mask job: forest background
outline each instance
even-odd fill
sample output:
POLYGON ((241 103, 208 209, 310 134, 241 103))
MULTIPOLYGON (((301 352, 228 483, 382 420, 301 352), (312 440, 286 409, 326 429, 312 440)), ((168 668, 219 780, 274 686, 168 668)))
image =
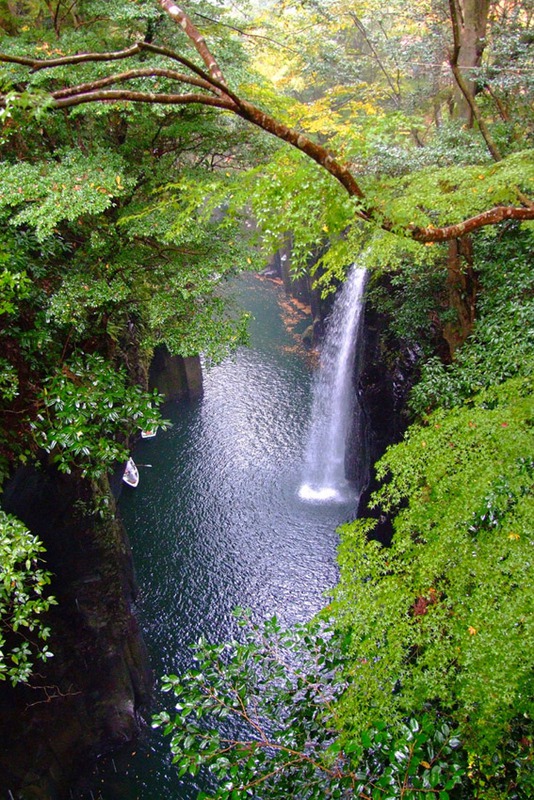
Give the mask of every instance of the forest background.
MULTIPOLYGON (((326 293, 343 278, 349 264, 363 257, 372 274, 370 301, 390 318, 390 332, 417 353, 419 380, 410 398, 413 426, 377 466, 384 485, 373 496, 377 512, 391 516, 395 533, 389 549, 372 541, 372 520, 361 520, 342 531, 339 586, 325 619, 304 630, 281 632, 274 621, 227 649, 201 648, 202 671, 166 682, 180 698, 181 711, 158 718, 172 736, 179 769, 193 772, 208 765, 221 779, 220 797, 260 796, 463 797, 530 797, 532 793, 532 445, 532 152, 532 6, 528 3, 475 0, 401 3, 355 2, 189 3, 181 9, 168 0, 1 2, 1 45, 0 318, 1 471, 4 478, 18 465, 46 459, 87 481, 99 481, 126 455, 132 432, 161 425, 157 396, 147 392, 145 366, 155 347, 164 345, 173 354, 219 358, 246 338, 245 323, 229 310, 217 290, 227 276, 255 265, 292 237, 295 276, 313 266, 316 284, 326 293), (205 720, 236 713, 250 728, 250 739, 230 742, 205 720), (300 666, 273 654, 300 648, 300 666)), ((41 544, 17 519, 2 515, 1 676, 14 682, 30 681, 35 659, 51 657, 46 612, 51 602, 41 544)))

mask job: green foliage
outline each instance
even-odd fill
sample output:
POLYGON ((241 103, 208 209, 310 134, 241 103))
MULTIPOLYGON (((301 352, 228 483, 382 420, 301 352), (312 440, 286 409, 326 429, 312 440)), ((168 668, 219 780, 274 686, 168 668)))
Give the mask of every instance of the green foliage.
POLYGON ((194 648, 195 666, 180 677, 171 675, 164 678, 163 688, 177 698, 175 713, 161 712, 152 722, 170 736, 174 762, 181 776, 207 770, 217 781, 208 794, 202 791, 198 797, 231 800, 253 796, 265 798, 297 798, 354 797, 414 800, 422 795, 447 800, 449 791, 460 783, 465 768, 459 742, 445 721, 423 716, 420 722, 412 716, 394 732, 383 723, 369 726, 362 736, 341 743, 336 728, 336 701, 346 688, 340 669, 346 658, 329 628, 319 621, 285 631, 274 618, 259 626, 242 616, 243 637, 224 645, 211 645, 202 639, 194 648))
MULTIPOLYGON (((272 252, 292 234, 296 274, 322 253, 320 286, 326 291, 364 251, 367 265, 394 270, 393 287, 411 284, 396 320, 398 334, 421 338, 429 316, 441 325, 442 247, 421 245, 404 235, 406 226, 449 224, 529 192, 534 176, 528 142, 528 81, 514 70, 527 64, 527 21, 514 11, 512 33, 500 49, 488 28, 489 61, 480 76, 501 101, 497 123, 491 97, 477 98, 507 158, 491 163, 478 133, 440 120, 450 98, 450 80, 441 77, 447 30, 441 5, 341 1, 283 2, 263 36, 247 37, 266 46, 283 37, 291 69, 281 70, 277 52, 270 71, 291 97, 277 97, 266 77, 251 75, 240 35, 216 21, 232 22, 227 6, 204 4, 197 20, 238 90, 338 152, 359 173, 369 206, 394 223, 390 232, 354 220, 363 208, 315 164, 271 138, 248 133, 241 122, 213 111, 108 103, 52 114, 48 91, 105 76, 116 67, 95 62, 32 72, 21 65, 4 65, 0 181, 1 396, 5 404, 0 451, 6 458, 27 460, 35 443, 49 452, 60 470, 97 477, 126 456, 126 437, 137 429, 162 425, 152 397, 133 387, 117 363, 165 343, 173 353, 219 356, 243 338, 243 321, 232 318, 223 294, 224 277, 263 257, 244 236, 243 211, 258 222, 263 252, 272 252), (113 361, 87 353, 112 353, 113 361)), ((529 459, 532 413, 526 382, 509 383, 461 406, 476 389, 531 370, 531 282, 520 277, 520 262, 500 266, 484 273, 485 294, 473 342, 449 369, 430 361, 415 406, 458 405, 451 414, 437 413, 385 457, 380 468, 393 476, 376 501, 396 515, 394 544, 388 551, 365 539, 372 526, 363 520, 345 530, 336 610, 341 640, 318 624, 284 633, 274 621, 227 646, 198 645, 197 666, 180 679, 170 676, 165 687, 179 696, 177 714, 158 718, 170 734, 179 769, 194 773, 207 766, 220 781, 218 797, 263 796, 405 798, 461 796, 470 790, 528 797, 533 765, 522 742, 530 737, 532 636, 529 574, 532 465, 529 459), (455 728, 471 755, 467 782, 464 757, 455 728), (497 274, 507 272, 500 292, 497 274)), ((39 57, 95 50, 118 50, 145 37, 176 48, 183 34, 151 0, 96 0, 56 5, 34 0, 0 9, 7 50, 39 57)), ((24 679, 31 652, 23 644, 11 659, 12 679, 24 679)), ((129 85, 152 92, 156 81, 144 77, 129 85)), ((138 61, 161 65, 161 59, 143 54, 138 61)), ((16 551, 13 534, 6 552, 16 551)))
POLYGON ((42 616, 56 600, 46 592, 52 575, 40 566, 40 554, 45 550, 39 540, 29 532, 19 520, 0 511, 0 680, 9 680, 13 685, 28 681, 34 668, 35 659, 46 660, 52 656, 47 644, 51 631, 42 620, 42 616))
POLYGON ((0 166, 0 208, 9 207, 18 209, 11 220, 11 224, 18 225, 29 224, 33 227, 40 242, 52 233, 61 220, 76 221, 81 215, 102 213, 112 205, 112 200, 133 186, 134 178, 124 176, 124 166, 119 156, 101 152, 96 149, 91 155, 68 150, 62 158, 58 152, 56 160, 42 161, 36 164, 21 162, 15 164, 5 163, 0 166))
POLYGON ((517 189, 529 193, 534 183, 533 152, 526 149, 510 155, 497 163, 476 163, 469 166, 449 166, 437 169, 433 167, 416 171, 405 177, 380 181, 373 193, 379 206, 383 208, 386 216, 394 220, 399 227, 412 223, 423 226, 440 224, 446 219, 448 223, 455 223, 481 212, 494 205, 517 203, 517 189))
POLYGON ((420 414, 438 405, 447 408, 460 404, 477 391, 518 375, 531 375, 534 369, 534 278, 530 266, 534 238, 531 232, 513 228, 499 235, 486 234, 477 241, 475 251, 475 266, 481 287, 477 305, 477 315, 473 332, 466 343, 458 350, 453 364, 445 365, 436 356, 423 364, 421 379, 412 392, 410 403, 413 410, 420 414))
POLYGON ((534 639, 531 565, 534 464, 530 456, 534 415, 531 380, 515 379, 488 391, 453 411, 436 411, 422 426, 412 426, 404 443, 390 449, 378 465, 378 477, 389 481, 375 494, 374 505, 394 516, 395 536, 389 549, 368 538, 375 521, 361 520, 343 527, 340 554, 341 580, 331 609, 333 630, 317 620, 312 625, 283 631, 275 620, 246 630, 243 639, 222 646, 201 641, 195 648, 196 665, 181 677, 168 676, 163 687, 177 696, 176 714, 161 712, 153 723, 172 736, 171 749, 182 776, 208 769, 218 782, 204 797, 239 798, 258 792, 261 797, 321 797, 410 798, 530 798, 534 784, 532 709, 534 639))
MULTIPOLYGON (((370 175, 387 177, 407 175, 423 169, 442 168, 449 166, 466 166, 475 164, 490 164, 490 157, 478 133, 454 121, 448 121, 435 130, 423 147, 417 147, 415 142, 407 141, 406 136, 399 140, 398 128, 377 133, 370 141, 365 153, 366 169, 370 175)), ((406 131, 407 122, 403 122, 406 131)))
POLYGON ((335 611, 339 626, 349 638, 353 661, 346 678, 351 682, 342 702, 343 727, 351 733, 366 727, 370 715, 398 722, 408 713, 435 706, 453 718, 470 753, 488 779, 498 780, 500 765, 492 760, 493 754, 505 751, 511 738, 521 755, 526 776, 519 797, 527 797, 532 774, 526 743, 532 734, 534 639, 531 566, 534 464, 530 458, 534 412, 531 379, 515 379, 489 390, 453 411, 435 411, 422 426, 412 426, 404 442, 388 450, 377 466, 378 477, 389 481, 374 495, 374 505, 384 512, 394 513, 394 539, 389 549, 367 538, 375 523, 364 519, 344 527, 340 552, 341 580, 336 593, 335 611))
POLYGON ((150 396, 139 387, 129 385, 124 371, 116 368, 99 355, 93 355, 75 359, 45 383, 41 399, 43 408, 32 425, 37 444, 51 454, 60 471, 68 473, 75 467, 81 469, 82 475, 96 478, 107 473, 116 461, 124 461, 128 458, 127 436, 139 429, 152 430, 166 426, 155 406, 162 400, 156 393, 150 396), (122 440, 116 440, 119 433, 122 440))
POLYGON ((444 324, 451 318, 455 319, 455 313, 447 306, 446 281, 446 267, 438 264, 419 264, 408 260, 403 262, 394 270, 385 274, 383 270, 377 270, 372 273, 367 294, 368 301, 381 313, 387 315, 389 332, 398 339, 404 342, 420 355, 430 357, 434 352, 444 324))
POLYGON ((11 401, 18 395, 18 378, 15 370, 11 364, 6 359, 0 358, 0 399, 3 401, 11 401))
MULTIPOLYGON (((219 121, 211 109, 137 108, 125 103, 86 106, 59 113, 50 113, 48 92, 63 81, 68 85, 109 75, 110 65, 88 63, 32 72, 20 64, 2 65, 3 106, 0 175, 0 284, 1 412, 0 449, 1 477, 5 477, 11 464, 28 463, 39 445, 49 451, 62 470, 79 466, 87 476, 107 470, 115 458, 124 458, 127 435, 137 427, 138 412, 146 401, 134 396, 125 402, 124 415, 117 409, 128 382, 119 368, 117 387, 111 374, 121 362, 148 361, 154 348, 164 344, 175 356, 205 354, 208 359, 220 359, 245 338, 246 321, 220 299, 223 280, 252 261, 236 224, 217 227, 216 220, 195 210, 207 202, 194 187, 206 187, 209 174, 230 160, 234 170, 257 156, 249 135, 233 120, 219 121), (104 413, 106 394, 102 384, 99 399, 74 398, 85 393, 84 377, 68 378, 78 372, 77 354, 96 352, 106 355, 111 412, 104 413), (52 387, 67 400, 50 406, 52 387), (75 404, 88 402, 85 416, 75 404), (173 189, 183 175, 184 185, 173 189)), ((76 51, 117 50, 157 30, 162 44, 173 44, 180 31, 154 3, 116 0, 112 3, 94 2, 62 7, 54 18, 48 4, 40 2, 9 7, 13 35, 3 38, 2 48, 13 53, 44 58, 76 51)), ((225 50, 238 73, 245 62, 234 41, 225 50)), ((139 79, 134 88, 154 90, 154 80, 139 79)))
POLYGON ((332 279, 344 277, 346 267, 355 257, 354 240, 346 235, 347 229, 353 222, 358 203, 354 198, 349 198, 342 188, 326 173, 300 153, 289 148, 281 148, 270 162, 238 175, 227 175, 217 183, 212 180, 216 201, 225 205, 229 219, 240 219, 244 212, 257 224, 256 239, 261 248, 260 255, 262 263, 287 241, 289 233, 292 241, 291 262, 292 273, 296 276, 305 272, 312 261, 322 264, 332 279))
POLYGON ((14 312, 16 308, 16 302, 26 297, 29 292, 29 279, 25 272, 11 272, 8 268, 4 268, 0 275, 0 314, 9 314, 14 312))

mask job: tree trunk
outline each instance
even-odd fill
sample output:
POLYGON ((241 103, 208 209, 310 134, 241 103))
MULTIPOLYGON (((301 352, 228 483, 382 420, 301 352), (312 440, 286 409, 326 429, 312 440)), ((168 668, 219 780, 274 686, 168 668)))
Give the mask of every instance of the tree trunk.
MULTIPOLYGON (((457 4, 459 27, 459 47, 457 65, 468 87, 471 97, 475 97, 476 89, 475 69, 480 65, 486 42, 485 40, 490 0, 458 0, 457 4)), ((473 124, 473 111, 459 87, 455 85, 454 94, 454 116, 467 122, 470 128, 473 124)))
POLYGON ((455 239, 449 242, 447 286, 448 292, 448 306, 456 312, 457 318, 455 322, 446 324, 443 330, 443 337, 447 343, 451 360, 453 359, 456 350, 467 338, 472 331, 475 319, 476 303, 476 297, 478 289, 478 281, 476 273, 473 268, 473 253, 471 237, 466 236, 459 239, 455 239))

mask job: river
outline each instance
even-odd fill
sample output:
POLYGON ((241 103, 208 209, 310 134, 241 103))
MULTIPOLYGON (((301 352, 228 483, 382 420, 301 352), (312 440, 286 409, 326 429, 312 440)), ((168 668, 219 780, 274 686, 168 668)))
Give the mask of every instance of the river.
MULTIPOLYGON (((302 480, 305 437, 310 413, 312 372, 308 358, 284 323, 280 304, 284 298, 283 289, 270 281, 247 274, 235 282, 232 292, 238 303, 252 314, 250 348, 240 348, 235 356, 206 371, 203 398, 167 405, 164 413, 172 422, 172 428, 138 444, 133 455, 140 466, 140 487, 124 490, 119 507, 130 538, 141 592, 138 613, 155 675, 181 671, 192 662, 188 645, 202 635, 219 642, 233 633, 232 609, 236 606, 249 607, 257 620, 276 614, 284 624, 307 620, 325 604, 325 596, 336 581, 336 525, 354 516, 354 503, 311 503, 299 498, 298 490, 302 480)), ((178 781, 168 754, 168 743, 159 732, 147 733, 134 752, 119 753, 100 762, 92 779, 75 797, 105 800, 177 800, 196 797, 198 787, 193 781, 178 781)), ((173 707, 171 697, 156 692, 157 709, 173 707)))

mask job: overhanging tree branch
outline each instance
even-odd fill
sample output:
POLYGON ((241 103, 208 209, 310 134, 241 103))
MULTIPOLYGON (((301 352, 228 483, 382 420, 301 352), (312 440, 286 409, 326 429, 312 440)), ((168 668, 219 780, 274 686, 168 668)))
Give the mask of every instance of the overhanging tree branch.
POLYGON ((34 72, 44 69, 48 69, 60 66, 91 62, 110 62, 115 60, 126 59, 141 52, 143 43, 136 43, 136 44, 121 51, 117 51, 100 53, 84 53, 47 59, 38 59, 7 54, 0 53, 0 62, 7 63, 13 63, 28 66, 34 72))
POLYGON ((194 94, 153 93, 122 89, 114 89, 106 90, 102 89, 97 91, 88 91, 60 98, 53 101, 51 107, 61 109, 94 102, 125 101, 141 103, 175 105, 200 104, 228 110, 234 110, 233 105, 224 99, 207 95, 194 94))
POLYGON ((210 73, 207 73, 191 61, 172 50, 168 48, 159 46, 146 42, 141 42, 138 46, 144 50, 167 57, 180 63, 186 67, 197 75, 211 84, 213 88, 226 95, 235 99, 234 94, 228 88, 225 83, 210 73))
POLYGON ((225 78, 219 65, 207 45, 205 39, 184 11, 177 6, 172 0, 158 0, 159 5, 172 19, 180 25, 189 39, 191 41, 207 67, 210 75, 221 84, 226 84, 225 78))
MULTIPOLYGON (((364 200, 365 196, 350 169, 341 164, 323 147, 314 143, 305 136, 279 122, 247 102, 234 95, 237 105, 236 114, 292 145, 306 154, 332 174, 344 187, 350 195, 364 200)), ((440 228, 407 226, 407 234, 421 242, 435 242, 453 239, 484 226, 494 224, 505 219, 534 219, 534 211, 532 207, 525 208, 505 207, 500 206, 469 219, 460 224, 440 228)), ((208 49, 205 41, 183 11, 170 0, 158 0, 159 4, 174 20, 178 22, 197 49, 212 74, 212 66, 216 61, 208 49)), ((454 47, 450 57, 451 65, 457 65, 460 48, 459 20, 456 0, 450 0, 454 47)), ((485 139, 496 161, 502 159, 488 131, 473 98, 470 99, 475 106, 474 112, 485 139)), ((360 210, 356 212, 359 217, 368 220, 373 220, 373 210, 365 211, 360 210)), ((393 226, 387 219, 381 226, 390 231, 393 226)))
POLYGON ((81 84, 52 92, 52 96, 55 100, 62 98, 79 95, 89 92, 93 92, 116 83, 119 83, 138 78, 149 77, 161 77, 199 87, 207 90, 212 91, 211 85, 203 79, 185 75, 172 70, 156 68, 146 68, 144 69, 130 70, 123 73, 119 73, 84 84, 81 84))
POLYGON ((504 206, 497 206, 459 223, 438 228, 431 226, 423 227, 409 226, 410 235, 416 240, 423 243, 442 242, 456 239, 489 225, 494 225, 506 220, 526 221, 534 219, 534 207, 523 208, 504 206))
MULTIPOLYGON (((177 105, 196 104, 215 107, 228 111, 295 147, 327 171, 342 185, 349 195, 360 200, 354 214, 362 220, 373 222, 389 232, 395 229, 394 223, 382 217, 372 207, 365 205, 365 195, 349 165, 340 162, 328 149, 271 116, 237 94, 227 86, 223 73, 202 36, 184 12, 170 0, 158 0, 159 5, 178 23, 202 59, 207 71, 173 50, 146 42, 139 42, 125 50, 106 53, 84 53, 48 59, 37 59, 0 53, 0 62, 23 65, 34 71, 89 62, 110 62, 135 57, 145 50, 181 64, 191 75, 155 66, 139 68, 103 77, 90 82, 51 91, 50 109, 63 109, 88 103, 125 101, 139 103, 177 105), (108 88, 132 80, 158 77, 181 85, 199 87, 204 92, 150 92, 129 88, 108 88)), ((440 227, 407 225, 404 234, 422 243, 447 241, 507 219, 525 220, 534 219, 534 207, 522 200, 527 207, 497 206, 457 224, 440 227)), ((451 67, 458 57, 458 14, 451 11, 453 28, 454 49, 451 55, 451 67)), ((0 96, 0 105, 6 105, 6 97, 0 96)), ((455 0, 450 0, 451 8, 456 9, 455 0)))

